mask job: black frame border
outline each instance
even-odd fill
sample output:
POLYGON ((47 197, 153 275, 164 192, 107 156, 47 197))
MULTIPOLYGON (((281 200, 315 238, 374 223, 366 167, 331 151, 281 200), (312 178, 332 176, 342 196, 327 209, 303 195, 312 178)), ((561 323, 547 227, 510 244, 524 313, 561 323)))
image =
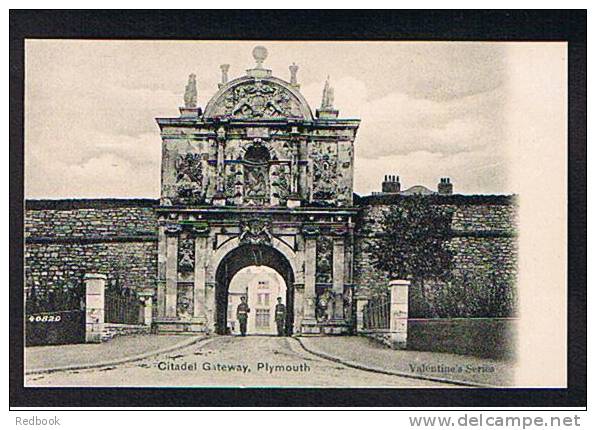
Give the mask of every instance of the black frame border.
POLYGON ((471 407, 587 407, 586 273, 587 119, 586 88, 586 45, 587 11, 583 10, 372 10, 365 11, 250 10, 10 10, 10 43, 10 153, 9 235, 10 239, 10 385, 9 408, 77 407, 82 408, 162 407, 215 408, 251 407, 301 408, 446 407, 462 408, 471 407), (27 388, 23 386, 23 329, 22 324, 24 167, 24 41, 28 38, 219 40, 354 40, 381 41, 385 40, 472 41, 568 41, 568 389, 212 389, 158 388, 27 388))

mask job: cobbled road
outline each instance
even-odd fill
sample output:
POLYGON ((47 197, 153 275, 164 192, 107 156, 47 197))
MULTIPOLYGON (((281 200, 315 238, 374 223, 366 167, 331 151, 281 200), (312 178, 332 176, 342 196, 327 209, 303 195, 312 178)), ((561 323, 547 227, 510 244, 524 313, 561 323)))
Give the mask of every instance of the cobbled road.
POLYGON ((255 336, 239 337, 225 336, 209 339, 179 350, 155 356, 139 361, 98 368, 26 375, 26 386, 114 386, 189 387, 394 387, 456 387, 453 385, 382 374, 353 368, 321 358, 304 350, 296 340, 291 338, 255 336))

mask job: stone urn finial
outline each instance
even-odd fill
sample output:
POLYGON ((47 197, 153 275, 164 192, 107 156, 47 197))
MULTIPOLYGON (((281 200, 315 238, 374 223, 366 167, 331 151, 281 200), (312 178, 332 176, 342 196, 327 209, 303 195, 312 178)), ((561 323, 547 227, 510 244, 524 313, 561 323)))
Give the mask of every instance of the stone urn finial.
POLYGON ((221 66, 220 64, 221 74, 221 82, 222 84, 226 84, 228 81, 228 73, 230 66, 229 64, 222 64, 221 66))
POLYGON ((297 72, 299 68, 299 66, 294 63, 292 63, 289 67, 291 79, 290 77, 290 83, 295 86, 297 85, 297 72))

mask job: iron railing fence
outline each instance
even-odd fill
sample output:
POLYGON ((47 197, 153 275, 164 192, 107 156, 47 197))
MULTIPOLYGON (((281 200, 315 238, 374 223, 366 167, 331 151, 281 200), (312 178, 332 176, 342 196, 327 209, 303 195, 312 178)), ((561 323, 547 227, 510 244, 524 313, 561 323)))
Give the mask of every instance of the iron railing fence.
POLYGON ((26 315, 45 313, 81 310, 85 310, 85 301, 84 288, 82 282, 72 281, 66 284, 58 286, 49 286, 43 287, 37 286, 33 286, 26 292, 25 303, 25 311, 26 315))
POLYGON ((126 287, 120 288, 118 282, 111 282, 105 291, 105 300, 104 307, 105 323, 130 324, 135 325, 140 323, 140 314, 141 302, 136 292, 131 289, 126 287))
POLYGON ((388 292, 371 297, 368 302, 364 307, 363 312, 363 328, 366 330, 388 330, 390 327, 390 294, 388 292))

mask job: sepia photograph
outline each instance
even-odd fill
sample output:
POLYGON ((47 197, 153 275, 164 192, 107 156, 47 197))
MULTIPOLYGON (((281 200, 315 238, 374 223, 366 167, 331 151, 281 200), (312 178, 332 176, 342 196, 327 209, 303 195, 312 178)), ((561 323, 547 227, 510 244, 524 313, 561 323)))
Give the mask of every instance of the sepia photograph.
MULTIPOLYGON (((535 57, 562 72, 565 67, 565 44, 447 43, 345 43, 27 40, 25 94, 26 210, 25 214, 26 384, 35 386, 360 387, 515 387, 519 324, 518 202, 520 198, 511 159, 512 135, 508 121, 516 81, 535 57)), ((564 106, 563 73, 544 92, 544 102, 564 106)), ((550 119, 564 132, 564 116, 550 119)))
MULTIPOLYGON (((559 397, 585 383, 581 323, 585 318, 585 249, 578 245, 585 205, 571 203, 584 196, 574 139, 585 146, 577 106, 578 40, 561 37, 496 37, 500 13, 485 12, 486 26, 470 12, 417 12, 435 32, 439 23, 449 28, 447 16, 464 17, 472 33, 465 37, 426 36, 405 25, 402 36, 391 34, 398 22, 409 22, 407 13, 390 15, 385 33, 344 36, 348 22, 335 13, 298 11, 294 19, 311 17, 328 32, 303 34, 272 18, 291 17, 271 11, 232 12, 230 22, 271 22, 268 36, 244 27, 228 32, 214 19, 223 12, 115 12, 81 17, 92 26, 79 30, 73 28, 75 12, 16 13, 23 24, 11 77, 11 104, 21 96, 21 143, 14 136, 20 111, 11 111, 11 157, 22 157, 10 175, 20 169, 22 193, 11 207, 11 389, 20 406, 157 407, 331 407, 579 405, 580 397, 559 397), (190 31, 194 17, 209 25, 200 31, 190 31), (164 25, 153 32, 143 32, 155 19, 164 25), (56 30, 61 18, 69 30, 56 30)), ((373 14, 350 18, 356 23, 372 22, 373 14)), ((559 22, 550 14, 540 23, 559 22)))

